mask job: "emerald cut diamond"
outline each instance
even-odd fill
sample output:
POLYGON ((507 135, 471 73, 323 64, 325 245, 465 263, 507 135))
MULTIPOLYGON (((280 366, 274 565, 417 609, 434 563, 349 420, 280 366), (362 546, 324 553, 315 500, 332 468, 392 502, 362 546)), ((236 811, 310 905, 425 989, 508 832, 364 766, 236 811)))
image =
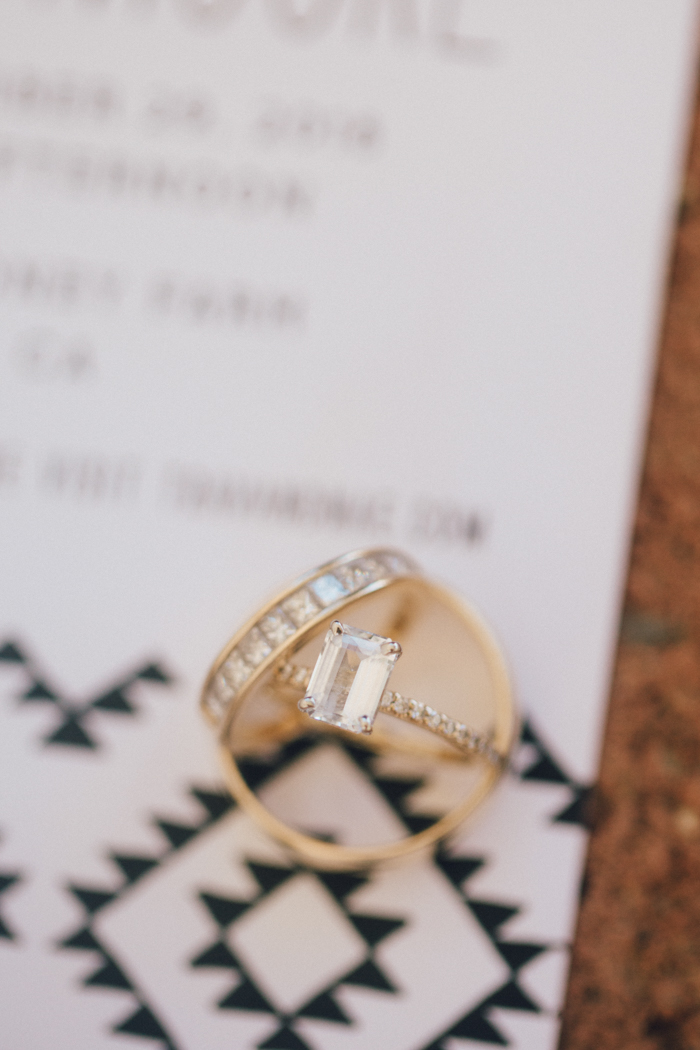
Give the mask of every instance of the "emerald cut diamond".
POLYGON ((370 733, 379 703, 392 670, 401 652, 400 644, 389 639, 334 621, 329 629, 324 645, 311 675, 306 695, 299 703, 300 709, 315 719, 358 733, 370 733))

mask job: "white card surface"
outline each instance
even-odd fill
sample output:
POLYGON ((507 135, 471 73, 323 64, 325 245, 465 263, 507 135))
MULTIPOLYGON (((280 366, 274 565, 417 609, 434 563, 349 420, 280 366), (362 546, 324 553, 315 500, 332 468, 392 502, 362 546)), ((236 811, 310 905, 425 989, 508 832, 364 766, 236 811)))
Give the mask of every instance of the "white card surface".
MULTIPOLYGON (((131 1047, 452 1050, 471 1045, 555 1046, 585 841, 577 803, 595 777, 690 96, 697 13, 695 0, 570 4, 500 0, 7 0, 0 14, 0 577, 0 713, 3 791, 0 801, 0 1017, 7 1050, 105 1050, 131 1047), (221 796, 213 744, 195 706, 207 665, 241 620, 286 580, 346 550, 374 544, 397 545, 483 610, 506 650, 526 726, 512 772, 483 811, 444 852, 365 879, 334 881, 297 868, 221 796)), ((320 763, 335 763, 339 780, 371 794, 372 821, 411 821, 412 791, 387 796, 380 773, 329 747, 281 758, 260 787, 293 807, 320 763)))

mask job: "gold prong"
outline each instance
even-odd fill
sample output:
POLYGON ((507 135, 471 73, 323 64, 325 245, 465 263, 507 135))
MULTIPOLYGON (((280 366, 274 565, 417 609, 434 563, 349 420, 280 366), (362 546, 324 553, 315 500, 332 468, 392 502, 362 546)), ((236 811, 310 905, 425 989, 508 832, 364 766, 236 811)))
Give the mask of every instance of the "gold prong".
POLYGON ((402 648, 399 642, 389 640, 381 646, 381 650, 384 655, 394 655, 400 656, 402 652, 402 648))

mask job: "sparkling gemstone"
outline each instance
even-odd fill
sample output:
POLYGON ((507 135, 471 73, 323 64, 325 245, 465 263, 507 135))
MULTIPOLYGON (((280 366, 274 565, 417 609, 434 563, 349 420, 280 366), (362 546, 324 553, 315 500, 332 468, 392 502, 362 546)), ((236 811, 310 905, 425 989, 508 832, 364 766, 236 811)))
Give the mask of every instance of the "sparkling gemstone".
POLYGON ((442 724, 441 728, 445 735, 449 736, 453 736, 455 732, 455 721, 442 715, 442 724))
POLYGON ((319 610, 317 604, 307 589, 301 589, 293 594, 282 603, 282 607, 284 611, 289 617, 296 627, 300 627, 313 618, 319 610))
POLYGON ((276 646, 281 644, 294 633, 295 629, 279 607, 269 613, 260 621, 259 626, 269 641, 276 646))
POLYGON ((240 688, 250 675, 250 669, 236 649, 223 665, 222 671, 223 677, 227 683, 231 686, 234 691, 240 688))
POLYGON ((308 667, 301 666, 296 666, 290 678, 290 685, 299 690, 305 690, 309 682, 311 673, 308 667))
POLYGON ((395 694, 393 706, 394 711, 399 714, 408 714, 410 709, 409 700, 399 694, 395 694))
POLYGON ((400 651, 391 640, 341 623, 336 621, 327 634, 324 645, 313 670, 306 695, 314 702, 312 718, 358 733, 371 729, 382 694, 400 651))
POLYGON ((441 715, 430 707, 426 707, 424 713, 424 718, 427 725, 432 729, 437 729, 441 723, 441 715))
POLYGON ((318 600, 323 607, 327 607, 346 595, 346 589, 340 581, 335 575, 329 573, 315 580, 311 585, 311 589, 318 600))
POLYGON ((409 713, 411 718, 415 720, 419 720, 422 718, 424 711, 423 705, 418 702, 412 699, 409 703, 409 713))
POLYGON ((278 682, 289 686, 295 690, 304 691, 309 682, 311 672, 309 668, 303 665, 296 665, 291 663, 287 663, 276 669, 275 676, 278 682))
POLYGON ((222 672, 215 677, 212 687, 211 692, 217 699, 221 703, 225 705, 229 703, 231 699, 235 696, 235 690, 229 684, 224 677, 222 672))
POLYGON ((370 581, 376 580, 381 578, 385 578, 387 574, 386 567, 374 558, 363 558, 358 561, 357 566, 359 571, 370 581))
POLYGON ((238 645, 237 649, 247 663, 254 667, 260 664, 271 651, 271 647, 262 633, 257 627, 253 627, 238 645))
POLYGON ((404 556, 394 552, 386 552, 381 555, 382 561, 392 575, 405 575, 414 571, 412 564, 404 556))
POLYGON ((335 570, 335 574, 348 592, 353 592, 366 586, 382 576, 387 574, 378 563, 372 559, 366 558, 344 565, 335 570))
POLYGON ((205 704, 208 710, 218 719, 222 717, 229 703, 235 695, 235 690, 229 685, 220 673, 216 677, 205 699, 205 704))

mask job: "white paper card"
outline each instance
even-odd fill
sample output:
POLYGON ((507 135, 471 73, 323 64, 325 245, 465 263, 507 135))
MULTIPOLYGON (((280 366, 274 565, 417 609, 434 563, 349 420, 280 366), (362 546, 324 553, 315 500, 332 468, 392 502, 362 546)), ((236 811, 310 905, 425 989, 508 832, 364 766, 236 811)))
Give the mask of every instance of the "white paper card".
MULTIPOLYGON (((7 0, 0 14, 0 504, 2 508, 0 670, 3 787, 0 809, 0 1009, 4 1041, 14 1049, 119 1050, 126 1047, 449 1050, 468 1045, 555 1046, 585 842, 579 805, 595 775, 690 94, 697 10, 694 0, 587 2, 488 0, 7 0), (397 545, 480 607, 504 644, 526 722, 512 771, 484 810, 443 852, 372 877, 328 877, 298 869, 222 795, 212 741, 195 707, 206 666, 243 617, 286 580, 343 551, 376 543, 397 545)), ((367 798, 366 817, 387 830, 411 825, 422 789, 388 790, 385 775, 327 744, 261 771, 260 791, 295 813, 307 781, 326 769, 367 798)), ((319 808, 312 819, 349 832, 353 815, 319 808)))

